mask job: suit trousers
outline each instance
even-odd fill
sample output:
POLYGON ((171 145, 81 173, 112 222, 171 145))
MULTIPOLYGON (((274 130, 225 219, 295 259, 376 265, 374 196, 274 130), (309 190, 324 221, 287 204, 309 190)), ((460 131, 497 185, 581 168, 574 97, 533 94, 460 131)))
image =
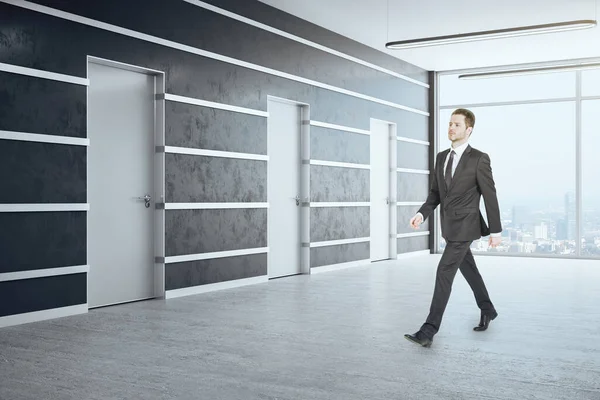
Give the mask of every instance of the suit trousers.
POLYGON ((436 276, 435 286, 429 314, 425 322, 420 329, 427 337, 432 338, 439 330, 446 307, 451 293, 453 281, 457 271, 459 269, 472 290, 474 294, 477 305, 480 309, 482 315, 487 314, 492 315, 496 312, 488 294, 484 281, 479 272, 470 249, 471 241, 463 242, 448 241, 438 266, 436 276))

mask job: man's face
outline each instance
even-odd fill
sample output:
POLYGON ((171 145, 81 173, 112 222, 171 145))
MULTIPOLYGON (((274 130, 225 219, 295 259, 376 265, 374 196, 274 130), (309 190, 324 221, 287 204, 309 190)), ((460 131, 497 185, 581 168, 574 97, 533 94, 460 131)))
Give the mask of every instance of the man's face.
POLYGON ((448 129, 448 139, 454 143, 466 141, 470 135, 472 128, 466 128, 465 116, 457 114, 451 116, 448 129))

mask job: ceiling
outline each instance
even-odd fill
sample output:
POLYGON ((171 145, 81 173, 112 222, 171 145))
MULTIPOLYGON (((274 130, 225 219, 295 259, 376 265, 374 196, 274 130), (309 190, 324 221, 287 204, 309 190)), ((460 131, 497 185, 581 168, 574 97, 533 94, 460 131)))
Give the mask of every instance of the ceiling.
POLYGON ((504 28, 516 26, 533 25, 580 19, 596 19, 598 0, 505 0, 501 2, 494 0, 343 0, 259 0, 265 3, 408 62, 428 70, 443 71, 507 65, 600 57, 600 27, 568 32, 552 33, 513 38, 499 39, 405 50, 387 50, 384 43, 391 41, 504 28))

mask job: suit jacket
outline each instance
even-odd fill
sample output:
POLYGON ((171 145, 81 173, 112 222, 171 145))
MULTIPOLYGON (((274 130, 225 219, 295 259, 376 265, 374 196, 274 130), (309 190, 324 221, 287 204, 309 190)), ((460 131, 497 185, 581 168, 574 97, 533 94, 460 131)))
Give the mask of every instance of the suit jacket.
POLYGON ((460 159, 451 182, 450 187, 446 188, 444 176, 444 164, 450 148, 437 154, 431 188, 426 201, 419 210, 424 220, 429 217, 436 207, 440 205, 441 226, 442 236, 446 241, 472 241, 484 236, 502 231, 499 207, 492 172, 490 159, 488 155, 468 145, 460 159), (489 223, 488 227, 480 211, 480 200, 482 195, 483 197, 489 223))

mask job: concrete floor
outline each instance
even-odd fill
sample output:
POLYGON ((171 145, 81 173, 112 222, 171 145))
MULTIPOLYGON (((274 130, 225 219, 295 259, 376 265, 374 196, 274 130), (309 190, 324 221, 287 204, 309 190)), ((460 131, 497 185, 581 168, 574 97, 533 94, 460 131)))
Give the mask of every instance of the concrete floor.
POLYGON ((340 399, 600 399, 600 261, 572 261, 485 257, 476 257, 499 315, 486 333, 472 332, 480 317, 469 288, 459 273, 442 327, 430 349, 418 347, 401 337, 418 329, 427 314, 438 256, 423 256, 339 271, 281 279, 263 284, 171 300, 143 302, 95 310, 85 315, 0 329, 0 400, 43 399, 340 399))

